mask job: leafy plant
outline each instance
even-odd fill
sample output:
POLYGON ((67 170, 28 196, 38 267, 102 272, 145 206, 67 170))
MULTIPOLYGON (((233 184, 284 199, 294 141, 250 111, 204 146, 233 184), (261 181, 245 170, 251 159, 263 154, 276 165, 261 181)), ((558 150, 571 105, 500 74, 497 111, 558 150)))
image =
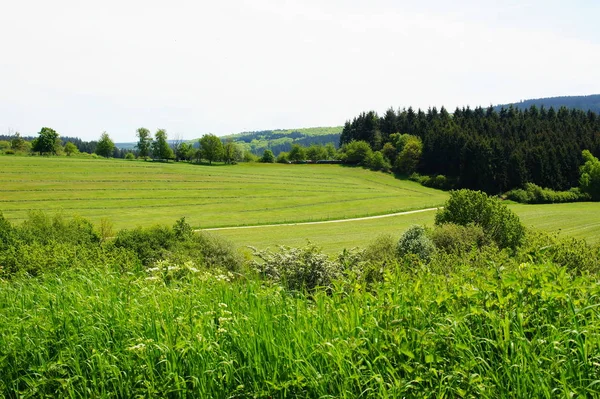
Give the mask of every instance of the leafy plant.
POLYGON ((508 248, 515 249, 522 243, 525 233, 525 229, 516 215, 496 198, 488 197, 484 192, 463 189, 451 192, 450 197, 443 208, 437 211, 435 218, 435 224, 440 225, 448 223, 452 223, 464 226, 474 224, 482 227, 485 234, 491 238, 500 248, 508 248))
POLYGON ((400 257, 405 257, 409 255, 414 255, 421 260, 425 261, 429 261, 435 250, 433 243, 427 235, 425 228, 422 226, 414 225, 404 232, 400 238, 397 245, 397 252, 400 257))

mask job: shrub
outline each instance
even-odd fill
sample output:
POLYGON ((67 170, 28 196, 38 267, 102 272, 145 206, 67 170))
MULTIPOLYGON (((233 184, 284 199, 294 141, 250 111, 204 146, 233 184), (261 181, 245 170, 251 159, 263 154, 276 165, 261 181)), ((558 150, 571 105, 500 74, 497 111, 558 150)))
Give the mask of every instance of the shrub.
POLYGON ((341 275, 341 271, 338 264, 329 260, 328 256, 320 252, 318 247, 310 243, 306 247, 300 248, 292 248, 281 246, 279 252, 273 252, 268 250, 262 251, 258 251, 254 249, 254 255, 261 260, 252 262, 252 267, 262 276, 279 283, 289 289, 298 291, 305 290, 310 292, 315 290, 318 287, 329 287, 334 279, 341 275))
POLYGON ((391 169, 391 165, 387 159, 386 159, 380 151, 375 151, 368 161, 368 167, 373 170, 389 171, 391 169))
POLYGON ((258 161, 259 158, 255 155, 249 151, 245 151, 243 157, 243 161, 246 162, 254 162, 258 161))
POLYGON ((28 218, 22 225, 17 228, 19 239, 28 243, 34 243, 48 244, 54 242, 64 243, 76 245, 79 244, 99 244, 101 240, 100 235, 96 232, 92 223, 86 219, 76 216, 70 219, 65 217, 60 213, 50 216, 41 211, 33 211, 29 213, 28 218))
POLYGON ((486 235, 495 242, 501 248, 507 248, 516 249, 522 242, 524 238, 525 230, 517 215, 515 214, 497 199, 489 197, 484 192, 463 189, 456 191, 452 191, 449 199, 446 203, 443 209, 438 210, 435 217, 435 224, 440 225, 448 223, 453 223, 464 226, 473 224, 481 226, 486 235))
POLYGON ((429 261, 434 252, 435 248, 431 240, 427 237, 425 228, 422 226, 415 225, 410 227, 407 231, 403 233, 398 242, 397 247, 397 252, 400 257, 404 257, 408 255, 414 255, 424 261, 429 261))
POLYGON ((341 157, 343 162, 351 164, 365 164, 372 156, 372 150, 370 146, 367 142, 363 141, 353 141, 346 144, 341 148, 341 157))
POLYGON ((273 163, 275 162, 275 158, 273 152, 269 149, 265 149, 261 158, 260 157, 260 162, 263 163, 273 163))
POLYGON ((276 159, 277 164, 278 163, 282 163, 286 164, 289 163, 288 154, 287 152, 280 152, 276 159))
POLYGON ((135 155, 133 153, 129 152, 125 155, 125 159, 128 160, 133 160, 135 159, 135 155))
POLYGON ((456 178, 449 178, 444 175, 440 175, 432 176, 421 175, 417 173, 413 173, 409 176, 409 180, 417 182, 424 186, 444 190, 449 190, 456 186, 456 178))
POLYGON ((139 227, 129 230, 122 230, 118 232, 116 237, 112 244, 116 247, 126 248, 133 251, 138 257, 143 264, 147 266, 159 260, 164 259, 165 252, 171 249, 175 243, 175 234, 173 230, 166 226, 157 226, 146 228, 139 227))
POLYGON ((466 226, 459 225, 452 223, 447 223, 436 226, 431 235, 431 238, 436 248, 446 253, 463 254, 470 251, 474 248, 480 248, 490 243, 481 226, 471 224, 466 226))
POLYGON ((189 239, 178 242, 172 249, 166 258, 175 263, 180 264, 191 261, 198 265, 202 265, 209 268, 217 268, 235 272, 240 271, 243 261, 242 257, 238 252, 233 244, 221 237, 202 232, 191 234, 189 239))

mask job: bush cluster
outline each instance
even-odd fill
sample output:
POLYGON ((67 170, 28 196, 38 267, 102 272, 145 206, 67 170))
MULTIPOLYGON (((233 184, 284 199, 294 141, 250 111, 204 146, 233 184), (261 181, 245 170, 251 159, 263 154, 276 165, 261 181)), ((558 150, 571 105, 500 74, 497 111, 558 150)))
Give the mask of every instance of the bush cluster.
POLYGON ((516 249, 523 241, 525 233, 525 229, 517 216, 496 198, 488 197, 488 195, 480 191, 462 189, 457 191, 452 191, 449 199, 443 209, 439 210, 435 217, 435 224, 440 225, 448 223, 452 223, 464 226, 471 224, 477 225, 481 227, 487 236, 497 244, 500 249, 505 248, 516 249))
POLYGON ((114 239, 105 240, 101 233, 87 220, 78 217, 67 218, 60 214, 51 217, 41 212, 32 212, 26 221, 19 225, 13 225, 0 214, 0 276, 9 277, 22 274, 37 276, 47 272, 70 268, 102 268, 109 267, 121 272, 139 270, 142 266, 149 267, 160 261, 168 261, 183 264, 190 261, 205 267, 217 267, 235 271, 240 270, 242 259, 232 244, 216 237, 202 233, 195 234, 182 217, 173 227, 158 226, 120 231, 114 239))
POLYGON ((312 291, 319 287, 328 287, 336 279, 341 276, 342 271, 339 263, 331 261, 328 256, 320 252, 319 248, 313 244, 310 244, 305 247, 299 248, 280 247, 280 251, 276 252, 268 250, 260 251, 254 249, 254 255, 259 259, 252 261, 251 267, 261 276, 282 284, 287 288, 291 290, 300 290, 312 291))
POLYGON ((551 189, 541 187, 532 183, 526 183, 522 189, 515 189, 510 191, 506 194, 506 198, 520 203, 533 204, 558 203, 565 203, 591 200, 591 196, 587 193, 582 192, 579 188, 572 188, 567 191, 555 191, 551 189))
POLYGON ((417 182, 424 186, 432 188, 439 189, 447 191, 453 189, 457 184, 456 179, 449 178, 444 175, 438 174, 440 175, 431 176, 421 175, 417 173, 414 173, 409 176, 409 180, 417 182))

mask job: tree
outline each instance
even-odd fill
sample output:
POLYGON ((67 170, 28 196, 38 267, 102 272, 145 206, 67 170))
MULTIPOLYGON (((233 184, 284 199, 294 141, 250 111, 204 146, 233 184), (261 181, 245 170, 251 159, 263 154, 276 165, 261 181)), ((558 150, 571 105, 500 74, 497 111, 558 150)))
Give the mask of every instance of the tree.
POLYGON ((288 156, 289 161, 293 162, 297 162, 304 161, 306 158, 305 149, 299 145, 297 144, 293 144, 288 156))
POLYGON ((352 164, 363 164, 369 160, 372 155, 372 151, 370 145, 365 141, 353 141, 342 146, 342 152, 344 155, 344 162, 352 164))
POLYGON ((400 136, 399 145, 401 148, 394 165, 397 172, 409 175, 416 171, 418 165, 423 151, 423 143, 419 137, 407 134, 400 136))
POLYGON ((165 129, 159 129, 155 134, 154 142, 153 140, 152 145, 152 154, 155 159, 163 160, 167 160, 174 158, 174 154, 167 141, 167 134, 165 129))
POLYGON ((137 150, 138 148, 139 153, 139 157, 146 159, 150 154, 152 137, 151 139, 150 135, 150 131, 147 129, 142 127, 137 129, 136 134, 139 139, 138 143, 136 145, 137 150))
POLYGON ((212 134, 205 134, 199 141, 201 152, 203 158, 209 161, 209 165, 214 161, 220 160, 223 156, 223 145, 220 139, 216 136, 212 134))
POLYGON ((97 144, 96 148, 95 153, 99 155, 107 158, 111 156, 115 147, 113 142, 110 138, 107 132, 103 132, 97 144))
POLYGON ((194 154, 194 150, 192 145, 184 142, 182 142, 176 147, 175 154, 177 160, 185 160, 189 161, 193 156, 194 154))
POLYGON ((306 157, 312 161, 315 161, 327 159, 328 155, 327 151, 324 146, 317 144, 311 144, 306 150, 306 157))
POLYGON ((336 158, 337 152, 337 151, 333 143, 327 143, 325 146, 325 150, 327 154, 327 159, 328 159, 332 160, 336 158))
POLYGON ((275 159, 273 152, 269 149, 265 149, 267 150, 264 150, 263 154, 260 160, 260 162, 265 163, 274 163, 275 159))
POLYGON ((14 136, 11 140, 11 149, 15 151, 21 151, 25 150, 27 146, 25 141, 20 135, 20 133, 16 132, 14 136))
POLYGON ((580 180, 580 188, 582 192, 589 194, 594 201, 600 200, 600 162, 597 158, 593 156, 589 150, 585 150, 581 153, 585 162, 583 166, 581 166, 580 171, 581 175, 580 180))
POLYGON ((58 133, 52 129, 47 127, 42 127, 39 133, 38 131, 39 136, 33 141, 32 147, 33 151, 37 152, 41 155, 45 153, 56 154, 56 142, 59 137, 58 133))
POLYGON ((69 156, 70 156, 79 152, 79 151, 76 145, 69 141, 69 142, 66 143, 64 147, 64 150, 68 157, 69 156))
POLYGON ((233 142, 233 140, 229 138, 226 142, 224 146, 223 159, 226 164, 231 164, 241 159, 242 156, 242 152, 240 148, 237 144, 233 142))

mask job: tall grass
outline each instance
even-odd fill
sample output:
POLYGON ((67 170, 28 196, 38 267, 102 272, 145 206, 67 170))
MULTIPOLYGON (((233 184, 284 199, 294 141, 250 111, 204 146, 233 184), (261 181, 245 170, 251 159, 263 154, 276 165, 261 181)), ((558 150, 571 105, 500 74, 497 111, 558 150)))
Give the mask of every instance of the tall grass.
POLYGON ((453 274, 437 273, 426 269, 410 272, 398 270, 386 275, 384 282, 367 288, 353 279, 338 283, 329 292, 315 291, 308 297, 252 277, 244 278, 228 273, 197 271, 189 264, 180 268, 153 269, 143 274, 119 274, 104 270, 71 270, 34 279, 21 278, 0 282, 0 392, 8 397, 205 397, 224 398, 247 397, 438 397, 585 397, 600 395, 600 285, 589 276, 574 277, 554 264, 522 264, 518 266, 480 268, 459 264, 453 274))

